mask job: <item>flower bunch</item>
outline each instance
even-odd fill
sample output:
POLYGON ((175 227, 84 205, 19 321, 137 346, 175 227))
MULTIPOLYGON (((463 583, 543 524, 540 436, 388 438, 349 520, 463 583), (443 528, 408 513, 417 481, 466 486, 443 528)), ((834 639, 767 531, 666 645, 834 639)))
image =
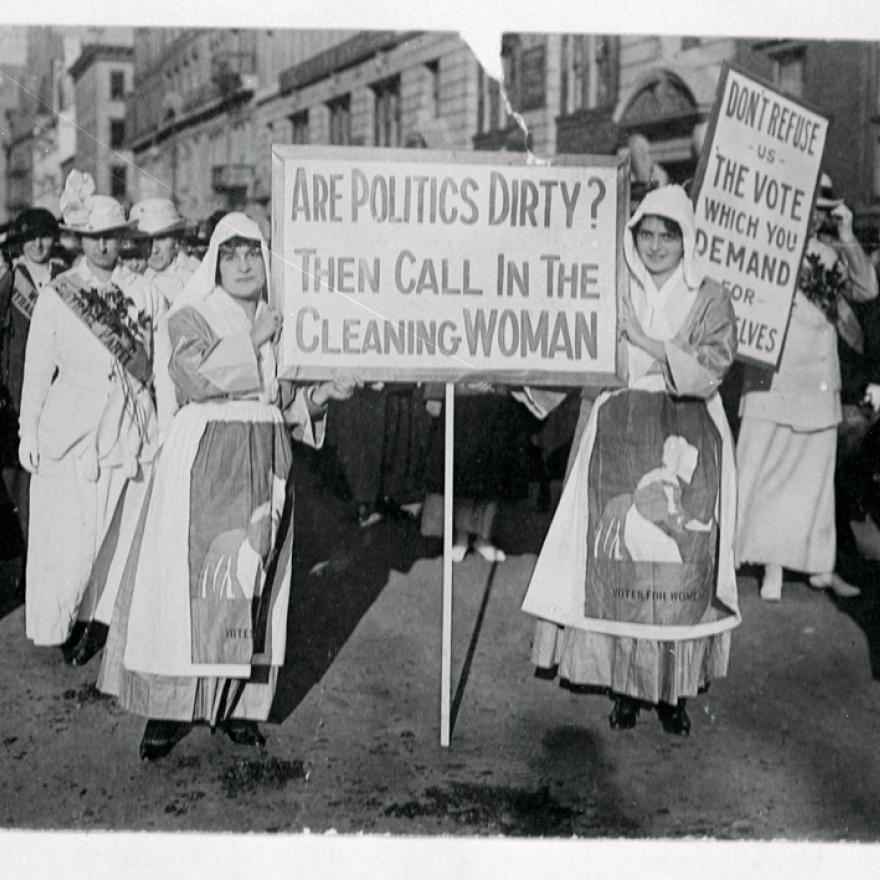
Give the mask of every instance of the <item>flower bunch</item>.
POLYGON ((799 287, 802 292, 826 317, 832 324, 836 324, 838 313, 838 297, 844 294, 847 283, 847 279, 837 262, 829 268, 823 262, 818 254, 807 254, 802 263, 799 278, 799 287))
POLYGON ((140 345, 146 347, 150 339, 151 318, 145 311, 136 309, 134 302, 116 285, 112 283, 101 288, 80 289, 80 304, 85 316, 111 330, 122 343, 128 352, 132 352, 140 345))

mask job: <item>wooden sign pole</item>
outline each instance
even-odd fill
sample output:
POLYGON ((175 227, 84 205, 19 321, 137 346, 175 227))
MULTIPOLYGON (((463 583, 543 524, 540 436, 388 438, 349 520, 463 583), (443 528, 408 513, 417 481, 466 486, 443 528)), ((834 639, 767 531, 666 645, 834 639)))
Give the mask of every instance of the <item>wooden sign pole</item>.
POLYGON ((442 613, 441 624, 441 697, 440 742, 441 747, 449 747, 451 738, 451 665, 452 641, 452 566, 453 518, 454 414, 454 383, 446 383, 445 388, 444 503, 443 557, 442 613))

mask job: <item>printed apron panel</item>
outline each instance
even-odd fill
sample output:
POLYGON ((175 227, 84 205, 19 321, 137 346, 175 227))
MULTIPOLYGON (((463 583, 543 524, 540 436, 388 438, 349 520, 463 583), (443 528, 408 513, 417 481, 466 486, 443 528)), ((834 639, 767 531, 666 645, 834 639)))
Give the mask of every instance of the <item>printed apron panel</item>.
POLYGON ((248 664, 252 659, 255 643, 262 643, 264 634, 255 632, 255 624, 267 620, 260 607, 271 598, 264 594, 267 570, 271 567, 280 539, 279 530, 291 462, 289 442, 284 426, 271 422, 234 422, 220 421, 207 424, 191 472, 189 544, 189 565, 193 663, 214 664, 248 664))
POLYGON ((722 440, 702 400, 674 399, 663 393, 629 389, 611 396, 599 409, 596 436, 589 467, 589 527, 587 531, 586 617, 641 624, 689 626, 718 617, 712 606, 715 591, 718 533, 716 514, 721 473, 722 440))

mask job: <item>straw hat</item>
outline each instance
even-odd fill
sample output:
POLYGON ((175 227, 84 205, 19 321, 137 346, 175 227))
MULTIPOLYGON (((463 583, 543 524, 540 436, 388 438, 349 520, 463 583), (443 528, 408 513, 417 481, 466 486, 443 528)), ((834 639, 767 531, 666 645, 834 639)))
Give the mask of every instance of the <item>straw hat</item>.
POLYGON ((94 180, 90 174, 74 170, 69 174, 59 201, 59 205, 63 221, 59 228, 63 231, 76 233, 80 235, 93 236, 116 231, 121 232, 136 225, 134 221, 127 221, 123 207, 119 202, 108 196, 94 195, 95 185, 94 180))
POLYGON ((832 181, 829 175, 823 172, 820 178, 819 192, 816 199, 816 207, 820 209, 830 210, 842 204, 844 200, 839 198, 835 198, 833 188, 832 181))
POLYGON ((162 237, 181 232, 185 229, 187 222, 170 199, 156 198, 150 198, 135 203, 130 212, 130 220, 137 221, 139 233, 151 237, 162 237))

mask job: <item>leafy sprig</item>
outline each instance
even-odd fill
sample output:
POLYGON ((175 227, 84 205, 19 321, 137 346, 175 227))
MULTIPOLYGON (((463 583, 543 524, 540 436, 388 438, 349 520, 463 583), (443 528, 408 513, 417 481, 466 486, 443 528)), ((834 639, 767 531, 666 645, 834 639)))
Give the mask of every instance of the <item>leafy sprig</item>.
POLYGON ((826 317, 832 324, 836 323, 838 315, 838 297, 844 294, 847 283, 847 279, 837 262, 829 269, 818 254, 807 254, 801 266, 799 278, 799 287, 808 300, 821 310, 826 317))

